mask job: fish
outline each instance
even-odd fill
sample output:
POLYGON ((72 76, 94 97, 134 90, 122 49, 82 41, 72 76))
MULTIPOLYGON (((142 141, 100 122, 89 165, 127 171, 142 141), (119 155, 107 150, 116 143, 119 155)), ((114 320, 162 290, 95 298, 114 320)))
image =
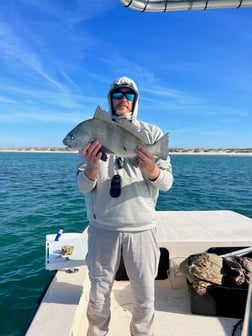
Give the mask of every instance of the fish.
POLYGON ((69 148, 77 150, 83 149, 88 143, 92 143, 96 140, 100 141, 102 145, 101 152, 105 154, 104 161, 106 160, 106 154, 113 154, 118 157, 122 157, 132 159, 136 158, 136 151, 139 146, 143 146, 156 157, 166 160, 168 156, 168 133, 164 134, 158 141, 152 144, 148 144, 147 135, 135 125, 126 120, 118 122, 113 121, 108 113, 99 106, 97 106, 95 113, 92 119, 85 120, 72 129, 63 139, 63 144, 69 148))

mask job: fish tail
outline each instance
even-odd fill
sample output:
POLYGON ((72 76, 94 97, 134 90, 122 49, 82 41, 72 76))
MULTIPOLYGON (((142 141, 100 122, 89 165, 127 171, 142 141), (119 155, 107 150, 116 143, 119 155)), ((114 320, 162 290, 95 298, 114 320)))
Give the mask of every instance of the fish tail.
POLYGON ((151 144, 149 148, 153 154, 159 158, 164 159, 162 160, 167 160, 168 155, 169 151, 168 146, 168 133, 164 134, 155 144, 152 145, 151 144))

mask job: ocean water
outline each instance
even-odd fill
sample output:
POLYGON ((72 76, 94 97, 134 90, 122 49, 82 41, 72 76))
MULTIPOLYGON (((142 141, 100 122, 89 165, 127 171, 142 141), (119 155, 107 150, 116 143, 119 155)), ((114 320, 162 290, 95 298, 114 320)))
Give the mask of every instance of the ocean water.
MULTIPOLYGON (((64 226, 66 232, 81 232, 87 224, 85 204, 84 198, 77 188, 75 180, 75 169, 78 155, 71 153, 0 153, 1 170, 0 179, 0 195, 1 199, 0 224, 1 257, 0 270, 0 336, 18 336, 23 335, 26 326, 43 291, 55 272, 45 270, 45 264, 44 247, 46 234, 57 232, 60 227, 64 226)), ((169 192, 161 192, 156 210, 232 210, 252 218, 252 156, 178 155, 171 155, 174 175, 174 185, 169 192)))

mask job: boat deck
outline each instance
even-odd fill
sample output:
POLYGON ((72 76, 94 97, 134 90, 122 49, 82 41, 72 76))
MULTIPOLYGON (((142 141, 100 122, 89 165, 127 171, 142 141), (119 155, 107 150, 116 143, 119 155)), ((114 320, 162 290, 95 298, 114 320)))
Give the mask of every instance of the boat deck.
MULTIPOLYGON (((155 325, 155 336, 163 336, 167 335, 172 336, 184 335, 203 336, 215 336, 232 335, 233 327, 240 320, 231 318, 196 315, 192 315, 190 311, 189 293, 187 288, 172 288, 169 280, 156 280, 156 302, 155 325)), ((119 334, 121 336, 129 336, 129 326, 131 317, 132 305, 132 297, 129 281, 116 281, 113 286, 112 303, 112 314, 110 326, 109 336, 114 336, 119 334)), ((87 325, 85 314, 83 314, 79 330, 77 336, 86 335, 87 325)), ((87 305, 88 296, 86 296, 85 300, 87 305)))
MULTIPOLYGON (((209 247, 226 246, 252 246, 252 219, 230 211, 173 211, 169 212, 156 212, 159 219, 158 230, 158 238, 160 247, 166 247, 169 252, 170 266, 169 277, 165 280, 156 280, 156 304, 155 327, 155 336, 174 335, 203 336, 225 336, 232 335, 233 328, 239 319, 191 314, 190 306, 189 293, 184 277, 180 274, 178 267, 181 261, 191 254, 206 251, 209 247)), ((86 334, 87 324, 85 313, 88 300, 89 283, 86 266, 80 266, 79 272, 70 274, 63 271, 58 271, 43 300, 27 332, 26 336, 54 336, 61 335, 82 336, 86 334)), ((112 313, 109 336, 129 336, 129 325, 131 317, 132 301, 130 285, 128 281, 115 281, 112 296, 112 313)))
MULTIPOLYGON (((232 335, 233 326, 237 323, 238 319, 222 318, 218 318, 206 316, 192 315, 190 311, 189 296, 188 290, 184 288, 179 288, 175 289, 171 288, 169 280, 156 280, 156 302, 155 325, 155 336, 165 336, 163 335, 176 336, 180 335, 207 336, 232 335)), ((132 306, 130 286, 128 282, 122 281, 115 283, 113 290, 112 312, 113 313, 109 335, 118 335, 118 331, 120 331, 120 336, 129 336, 129 326, 131 315, 131 308, 132 306)), ((81 328, 79 335, 83 334, 83 328, 81 328)))

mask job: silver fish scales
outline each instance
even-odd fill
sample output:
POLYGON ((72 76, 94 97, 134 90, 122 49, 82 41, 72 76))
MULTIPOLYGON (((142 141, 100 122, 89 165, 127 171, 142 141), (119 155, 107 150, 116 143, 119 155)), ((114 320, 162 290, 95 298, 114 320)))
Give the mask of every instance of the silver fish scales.
POLYGON ((144 146, 156 157, 166 160, 168 156, 168 134, 163 135, 155 144, 149 144, 145 133, 141 131, 133 124, 127 121, 117 122, 112 120, 107 112, 103 110, 98 106, 92 119, 85 120, 72 129, 64 138, 63 142, 67 147, 80 150, 88 143, 98 140, 102 143, 102 153, 112 153, 120 157, 131 158, 135 158, 138 146, 144 146))

